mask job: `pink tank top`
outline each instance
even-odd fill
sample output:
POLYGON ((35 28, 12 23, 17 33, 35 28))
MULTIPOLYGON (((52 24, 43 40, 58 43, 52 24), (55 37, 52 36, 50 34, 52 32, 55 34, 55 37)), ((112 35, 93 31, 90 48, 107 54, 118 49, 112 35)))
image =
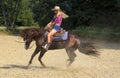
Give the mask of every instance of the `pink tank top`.
POLYGON ((62 14, 59 14, 59 15, 51 20, 51 22, 52 22, 56 23, 54 24, 60 26, 62 22, 62 14))

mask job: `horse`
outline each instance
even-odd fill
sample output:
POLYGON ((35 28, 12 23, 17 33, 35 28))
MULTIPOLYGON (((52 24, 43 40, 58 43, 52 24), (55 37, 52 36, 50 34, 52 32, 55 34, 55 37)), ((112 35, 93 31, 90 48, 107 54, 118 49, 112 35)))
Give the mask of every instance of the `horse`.
MULTIPOLYGON (((69 32, 68 37, 66 40, 62 40, 52 41, 52 43, 49 49, 50 50, 59 49, 63 49, 63 48, 65 49, 67 54, 69 58, 68 60, 67 58, 67 66, 69 66, 75 61, 75 57, 78 55, 75 54, 75 50, 79 49, 78 50, 78 51, 83 53, 87 55, 98 56, 99 54, 94 45, 92 44, 94 43, 89 42, 81 41, 79 37, 77 35, 70 33, 69 32)), ((28 68, 32 63, 33 59, 40 51, 40 54, 38 58, 39 61, 42 66, 42 67, 46 67, 46 66, 41 59, 42 59, 42 58, 47 51, 42 48, 42 44, 43 45, 45 44, 44 35, 46 31, 46 30, 39 28, 28 28, 21 31, 21 36, 23 39, 25 43, 25 49, 28 50, 32 41, 35 41, 36 47, 32 55, 31 56, 31 57, 27 66, 28 68)))

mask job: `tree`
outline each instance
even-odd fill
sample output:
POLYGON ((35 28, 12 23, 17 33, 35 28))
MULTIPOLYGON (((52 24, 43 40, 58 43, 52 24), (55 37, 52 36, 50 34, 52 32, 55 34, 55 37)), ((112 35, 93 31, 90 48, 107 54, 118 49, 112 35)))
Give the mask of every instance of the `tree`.
MULTIPOLYGON (((87 26, 91 25, 92 23, 96 23, 96 20, 100 20, 99 19, 100 17, 104 17, 106 21, 110 19, 112 23, 113 18, 114 16, 115 20, 119 19, 120 16, 118 12, 120 12, 120 0, 0 0, 0 23, 3 24, 3 21, 4 21, 4 25, 9 29, 15 28, 15 25, 32 25, 37 22, 40 26, 44 26, 53 18, 54 12, 51 11, 52 8, 56 5, 60 6, 63 11, 69 15, 69 18, 65 20, 63 20, 62 26, 67 29, 74 29, 78 26, 82 25, 87 26), (3 20, 1 19, 5 19, 3 20)), ((108 21, 104 22, 107 24, 110 22, 108 21)), ((104 23, 103 18, 101 19, 104 23)))
MULTIPOLYGON (((23 0, 22 3, 22 5, 20 6, 22 6, 19 14, 16 22, 18 23, 15 23, 19 26, 30 26, 35 25, 35 23, 33 19, 33 12, 32 12, 30 7, 29 9, 29 0, 23 0)), ((30 6, 31 8, 31 5, 30 6)))
POLYGON ((21 6, 22 0, 1 0, 1 4, 0 2, 3 18, 4 18, 4 23, 7 29, 11 29, 15 28, 15 23, 19 14, 19 13, 21 6))
MULTIPOLYGON (((98 18, 102 16, 105 17, 107 21, 109 19, 104 16, 111 16, 113 12, 115 13, 119 12, 117 11, 119 6, 118 4, 119 0, 31 0, 34 5, 32 5, 32 8, 31 8, 34 14, 34 20, 38 22, 38 23, 40 23, 38 24, 43 26, 47 24, 52 17, 50 17, 54 15, 53 14, 51 11, 51 8, 55 6, 56 4, 60 6, 62 10, 68 14, 69 15, 69 19, 65 20, 63 20, 63 24, 61 25, 67 29, 74 29, 78 26, 82 25, 87 26, 91 25, 92 23, 96 23, 93 21, 100 19, 98 18)), ((108 22, 105 23, 108 24, 108 22)))
MULTIPOLYGON (((4 22, 2 18, 3 18, 2 14, 2 10, 0 8, 0 25, 3 25, 3 21, 4 22)), ((0 7, 1 7, 1 6, 0 5, 0 7)))

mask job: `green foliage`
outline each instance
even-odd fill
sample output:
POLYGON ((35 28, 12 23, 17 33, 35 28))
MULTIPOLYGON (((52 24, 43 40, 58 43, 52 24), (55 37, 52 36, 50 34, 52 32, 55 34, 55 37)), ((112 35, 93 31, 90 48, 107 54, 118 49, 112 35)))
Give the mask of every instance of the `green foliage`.
MULTIPOLYGON (((52 9, 55 5, 59 5, 63 11, 67 13, 70 17, 66 20, 64 20, 62 26, 67 29, 74 29, 78 26, 83 25, 88 26, 92 24, 97 23, 96 20, 98 20, 102 15, 103 17, 107 15, 111 16, 111 15, 113 12, 117 14, 118 10, 118 6, 116 6, 118 2, 118 0, 31 0, 30 6, 32 4, 33 4, 31 10, 32 8, 32 10, 34 14, 34 20, 38 22, 40 26, 41 25, 44 26, 49 22, 53 15, 52 11, 51 13, 51 7, 52 9)), ((110 22, 105 21, 107 22, 105 22, 106 24, 110 22)), ((112 19, 112 16, 111 18, 109 17, 109 19, 112 19)), ((107 20, 108 19, 107 17, 106 21, 107 20)), ((104 22, 101 23, 104 24, 104 22)), ((98 23, 100 23, 99 21, 98 23)))
POLYGON ((5 25, 7 29, 11 29, 15 28, 15 23, 21 7, 21 4, 22 0, 1 0, 0 5, 1 3, 0 9, 1 7, 2 17, 4 20, 4 25, 5 25))
POLYGON ((34 26, 36 27, 32 26, 26 26, 16 27, 16 29, 7 30, 6 27, 2 26, 0 26, 0 35, 20 35, 20 34, 23 29, 30 28, 39 28, 38 26, 34 26))
POLYGON ((87 38, 98 39, 111 40, 111 41, 113 40, 116 41, 114 40, 119 41, 120 37, 120 30, 119 32, 120 28, 119 27, 114 29, 112 29, 108 27, 98 27, 90 26, 88 27, 84 26, 80 26, 78 27, 74 30, 70 31, 72 33, 76 34, 81 37, 83 38, 87 38))
MULTIPOLYGON (((48 0, 43 0, 45 1, 40 0, 39 2, 34 2, 36 3, 32 8, 32 10, 34 14, 34 21, 35 19, 36 23, 37 21, 40 26, 45 26, 50 20, 51 17, 52 19, 51 7, 50 7, 52 4, 53 3, 48 0), (48 4, 49 4, 49 5, 48 6, 48 4)), ((31 2, 30 6, 32 4, 31 2)), ((32 1, 33 0, 31 0, 31 1, 32 1)))
POLYGON ((62 27, 66 29, 67 30, 74 29, 78 27, 79 26, 84 25, 85 27, 92 26, 100 26, 100 28, 103 24, 103 26, 107 27, 108 26, 114 28, 118 27, 120 23, 119 24, 120 17, 120 13, 119 15, 120 9, 120 0, 1 0, 0 5, 0 25, 4 24, 11 25, 12 25, 11 21, 16 22, 13 24, 20 26, 20 25, 25 26, 30 26, 34 25, 39 24, 39 26, 44 26, 52 19, 54 14, 51 10, 55 5, 56 5, 60 6, 63 11, 69 15, 69 18, 64 20, 63 19, 62 27), (15 9, 15 5, 18 4, 19 4, 19 10, 15 9), (5 23, 4 16, 5 14, 7 23, 5 23), (5 11, 7 13, 3 13, 5 11), (99 24, 100 24, 102 25, 98 25, 99 24), (2 10, 4 9, 4 11, 2 10))
POLYGON ((29 0, 23 0, 21 10, 17 19, 17 25, 20 26, 30 26, 35 25, 35 23, 33 19, 33 14, 31 10, 28 6, 28 4, 29 0))
POLYGON ((1 0, 0 5, 1 3, 0 10, 0 25, 4 24, 9 30, 9 28, 12 29, 10 28, 15 28, 16 25, 20 26, 19 25, 25 26, 23 25, 25 25, 29 26, 38 24, 34 22, 33 18, 33 14, 31 10, 28 6, 29 0, 1 0), (4 23, 3 22, 4 20, 4 23))
POLYGON ((1 16, 0 19, 0 25, 3 25, 3 21, 1 16))

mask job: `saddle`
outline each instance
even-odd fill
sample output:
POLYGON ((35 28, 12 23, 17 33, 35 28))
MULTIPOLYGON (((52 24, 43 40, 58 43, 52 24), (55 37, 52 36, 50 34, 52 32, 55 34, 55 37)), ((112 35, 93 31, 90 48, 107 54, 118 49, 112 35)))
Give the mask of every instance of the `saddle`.
MULTIPOLYGON (((59 32, 58 32, 54 35, 53 36, 52 40, 53 38, 53 41, 63 41, 67 40, 68 36, 68 31, 67 31, 62 28, 61 28, 59 32)), ((50 31, 46 31, 44 35, 45 40, 47 40, 47 36, 49 32, 50 31)))
POLYGON ((66 29, 65 31, 62 27, 60 30, 60 31, 55 34, 54 37, 58 36, 61 37, 59 36, 64 36, 64 35, 66 31, 66 29))

